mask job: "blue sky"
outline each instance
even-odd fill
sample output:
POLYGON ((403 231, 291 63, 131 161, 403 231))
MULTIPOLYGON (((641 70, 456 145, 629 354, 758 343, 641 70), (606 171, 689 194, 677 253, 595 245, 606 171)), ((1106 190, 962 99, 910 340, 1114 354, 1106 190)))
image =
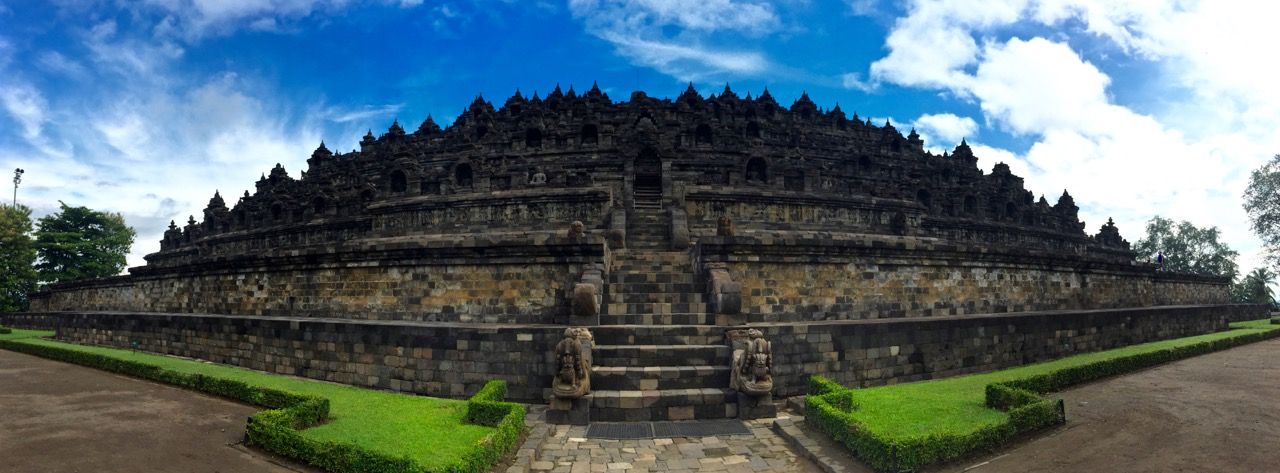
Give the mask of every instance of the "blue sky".
POLYGON ((1054 196, 1066 188, 1075 196, 1091 232, 1111 216, 1131 242, 1142 236, 1142 224, 1154 214, 1220 227, 1246 270, 1260 262, 1260 249, 1239 203, 1248 173, 1280 150, 1280 89, 1273 86, 1279 67, 1265 62, 1268 45, 1280 44, 1277 8, 1263 3, 1222 1, 1134 2, 1116 0, 760 1, 743 0, 525 1, 188 0, 0 2, 0 167, 27 169, 19 199, 44 214, 62 202, 121 212, 140 234, 129 264, 154 251, 166 222, 199 213, 215 189, 236 196, 278 161, 296 176, 320 140, 337 149, 353 149, 365 130, 383 131, 397 118, 412 129, 429 114, 446 124, 478 93, 499 104, 516 89, 544 94, 557 85, 585 90, 595 81, 616 100, 638 88, 657 96, 676 96, 689 81, 704 94, 719 92, 727 82, 740 94, 769 91, 786 104, 806 90, 819 105, 919 129, 929 148, 941 151, 967 137, 985 168, 1006 161, 1034 192, 1054 196))

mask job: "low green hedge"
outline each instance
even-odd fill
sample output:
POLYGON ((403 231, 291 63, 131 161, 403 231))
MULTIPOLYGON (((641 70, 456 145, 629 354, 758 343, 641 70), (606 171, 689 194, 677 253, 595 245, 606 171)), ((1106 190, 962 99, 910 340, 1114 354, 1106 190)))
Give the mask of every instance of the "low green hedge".
POLYGON ((985 404, 989 408, 1008 412, 1007 420, 964 433, 947 433, 895 438, 870 430, 851 414, 858 408, 853 390, 821 376, 812 376, 808 383, 809 395, 806 399, 806 421, 845 446, 874 470, 892 472, 913 471, 925 466, 954 460, 979 452, 992 450, 1008 442, 1015 436, 1065 422, 1065 410, 1062 401, 1046 399, 1041 395, 1075 385, 1168 362, 1280 336, 1280 330, 1247 333, 1232 337, 1113 358, 1017 379, 988 384, 985 390, 985 404))
POLYGON ((466 422, 495 427, 496 432, 480 441, 461 461, 459 471, 485 471, 514 449, 524 428, 525 410, 522 405, 510 402, 502 402, 506 394, 506 382, 494 380, 487 383, 467 401, 466 422))
POLYGON ((9 328, 5 327, 0 327, 0 334, 11 334, 12 332, 13 331, 9 328))
POLYGON ((302 435, 301 430, 324 423, 329 417, 329 400, 321 397, 297 394, 280 390, 255 386, 240 381, 197 374, 182 373, 139 362, 57 347, 29 344, 11 340, 0 340, 0 348, 178 386, 268 408, 250 417, 246 429, 247 442, 274 453, 335 473, 428 472, 436 471, 464 473, 487 471, 513 448, 524 428, 525 411, 522 405, 502 401, 506 392, 505 381, 490 381, 468 401, 467 421, 496 427, 496 432, 482 439, 456 464, 440 469, 430 469, 409 458, 390 455, 352 444, 312 439, 302 435))

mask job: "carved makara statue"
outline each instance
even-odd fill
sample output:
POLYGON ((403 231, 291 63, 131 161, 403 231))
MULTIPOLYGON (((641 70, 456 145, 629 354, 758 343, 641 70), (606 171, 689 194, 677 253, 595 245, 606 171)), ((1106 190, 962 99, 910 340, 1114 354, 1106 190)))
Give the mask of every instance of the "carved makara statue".
POLYGON ((591 352, 590 345, 593 339, 591 334, 586 328, 567 328, 564 333, 564 339, 557 344, 555 351, 558 366, 557 373, 553 382, 553 395, 558 398, 567 399, 576 399, 590 393, 591 352))
POLYGON ((771 350, 771 344, 763 338, 763 333, 757 329, 748 329, 744 331, 733 331, 729 337, 734 340, 734 351, 732 356, 731 387, 739 392, 752 396, 764 396, 770 394, 773 386, 771 374, 772 357, 771 350))

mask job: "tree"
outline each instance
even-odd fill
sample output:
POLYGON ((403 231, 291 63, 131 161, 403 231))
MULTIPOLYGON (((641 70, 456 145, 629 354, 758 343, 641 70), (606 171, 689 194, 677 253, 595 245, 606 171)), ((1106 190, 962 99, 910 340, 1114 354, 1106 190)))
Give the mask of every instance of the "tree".
POLYGON ((1216 227, 1200 228, 1186 221, 1175 223, 1171 220, 1156 216, 1147 223, 1146 237, 1137 241, 1133 249, 1140 255, 1154 258, 1157 253, 1163 253, 1165 257, 1164 269, 1170 271, 1227 277, 1234 279, 1238 271, 1235 259, 1238 253, 1219 240, 1220 233, 1216 227))
POLYGON ((31 209, 21 205, 14 206, 0 205, 0 312, 9 312, 22 311, 28 308, 27 294, 35 290, 37 278, 33 265, 36 260, 36 252, 31 235, 32 228, 31 209))
POLYGON ((137 232, 126 225, 121 214, 95 211, 84 207, 72 207, 60 202, 60 211, 40 218, 35 235, 35 244, 39 259, 36 267, 41 283, 55 283, 117 275, 124 269, 127 256, 137 232))
POLYGON ((1235 302, 1257 304, 1273 304, 1273 292, 1270 286, 1274 281, 1276 275, 1265 268, 1260 267, 1255 269, 1245 276, 1242 281, 1233 286, 1232 297, 1235 302))
POLYGON ((1270 161, 1252 172, 1243 197, 1243 205, 1251 221, 1253 231, 1262 240, 1267 252, 1268 261, 1275 267, 1280 268, 1280 153, 1270 161))

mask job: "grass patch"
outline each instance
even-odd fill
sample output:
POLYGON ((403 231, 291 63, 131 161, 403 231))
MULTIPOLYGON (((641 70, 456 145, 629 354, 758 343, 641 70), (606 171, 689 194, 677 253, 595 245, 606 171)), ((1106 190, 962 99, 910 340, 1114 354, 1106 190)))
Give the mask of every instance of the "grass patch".
POLYGON ((508 445, 503 445, 499 452, 492 452, 494 441, 512 443, 523 428, 523 409, 516 405, 520 412, 518 426, 501 425, 511 403, 499 402, 506 391, 503 384, 496 398, 492 392, 495 388, 486 387, 486 395, 476 402, 407 395, 265 373, 223 365, 112 348, 79 345, 38 338, 53 335, 49 332, 16 330, 10 334, 0 335, 0 344, 16 343, 29 347, 63 350, 141 364, 184 375, 197 375, 310 397, 325 399, 329 402, 328 422, 300 431, 304 440, 350 445, 389 457, 409 459, 426 471, 448 471, 461 465, 487 468, 503 454, 508 445), (468 410, 481 409, 468 404, 482 404, 488 408, 487 415, 475 424, 467 422, 468 410), (478 460, 486 465, 474 465, 478 460))
POLYGON ((850 390, 819 377, 811 381, 811 402, 807 403, 807 418, 814 420, 813 424, 847 446, 872 467, 883 471, 910 470, 933 463, 953 460, 976 451, 994 448, 1017 434, 1056 423, 1057 402, 1044 399, 1038 394, 1168 361, 1280 335, 1280 328, 1264 320, 1232 324, 1227 331, 1129 346, 1117 349, 1072 356, 1052 361, 986 373, 938 380, 850 390))

